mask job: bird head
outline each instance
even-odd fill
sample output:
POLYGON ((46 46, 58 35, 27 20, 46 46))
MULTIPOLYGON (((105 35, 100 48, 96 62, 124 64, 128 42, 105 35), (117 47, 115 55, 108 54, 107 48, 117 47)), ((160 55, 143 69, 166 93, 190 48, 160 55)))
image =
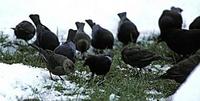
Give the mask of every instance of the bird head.
POLYGON ((75 71, 75 66, 73 62, 69 59, 65 59, 63 63, 63 67, 65 71, 67 74, 74 73, 75 71))

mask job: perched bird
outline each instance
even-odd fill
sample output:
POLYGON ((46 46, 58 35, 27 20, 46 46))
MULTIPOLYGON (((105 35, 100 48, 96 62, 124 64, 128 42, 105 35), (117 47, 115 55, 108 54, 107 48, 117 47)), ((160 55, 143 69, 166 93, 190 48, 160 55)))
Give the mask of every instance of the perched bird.
POLYGON ((90 19, 86 20, 85 20, 89 25, 91 27, 92 31, 91 37, 92 35, 91 43, 92 47, 95 47, 93 48, 101 50, 106 49, 112 49, 113 47, 114 41, 114 37, 112 33, 106 29, 101 27, 100 25, 96 24, 90 19))
POLYGON ((92 73, 90 80, 94 77, 94 74, 99 75, 103 75, 103 79, 105 75, 109 72, 112 62, 112 58, 108 56, 102 55, 90 55, 92 56, 88 56, 85 61, 83 65, 84 66, 89 66, 89 68, 92 73))
POLYGON ((89 36, 90 35, 87 35, 84 31, 84 27, 85 23, 77 22, 75 22, 75 23, 77 27, 77 31, 74 39, 76 47, 77 50, 81 52, 81 54, 82 54, 88 50, 90 48, 91 40, 89 36))
POLYGON ((60 76, 69 74, 74 72, 74 67, 75 67, 73 62, 71 60, 64 56, 59 54, 57 54, 50 50, 44 50, 41 48, 40 48, 34 44, 28 44, 31 46, 41 53, 47 65, 47 68, 49 71, 51 79, 53 80, 51 73, 58 76, 63 80, 60 76))
MULTIPOLYGON (((176 18, 169 14, 173 14, 176 12, 168 11, 167 10, 168 13, 165 11, 164 11, 159 20, 159 24, 161 33, 161 39, 166 42, 168 47, 175 52, 180 55, 184 55, 182 56, 185 57, 194 53, 200 48, 200 44, 198 44, 200 41, 200 29, 187 30, 183 29, 180 28, 180 24, 176 24, 178 23, 180 19, 174 19, 176 18), (176 25, 178 26, 175 26, 176 25)), ((178 13, 175 14, 180 16, 178 17, 182 16, 178 13)))
POLYGON ((65 42, 61 45, 56 48, 55 48, 54 52, 57 54, 59 54, 63 55, 67 57, 75 63, 76 48, 76 47, 74 43, 74 38, 76 34, 76 31, 78 30, 69 29, 68 34, 68 36, 66 42, 65 42))
POLYGON ((123 43, 123 45, 126 45, 130 42, 136 43, 137 39, 139 35, 139 33, 135 24, 128 19, 126 15, 126 12, 121 12, 123 13, 118 13, 118 15, 120 19, 118 26, 118 30, 117 37, 119 41, 123 43))
POLYGON ((46 49, 52 50, 52 51, 59 45, 59 41, 57 36, 49 29, 44 25, 41 23, 40 19, 38 14, 30 14, 29 16, 31 20, 32 20, 36 27, 37 33, 37 37, 35 42, 33 43, 35 44, 39 47, 45 50, 46 49))
POLYGON ((157 60, 162 59, 162 57, 146 49, 144 49, 141 47, 134 45, 130 46, 126 46, 122 49, 121 53, 121 57, 123 61, 127 64, 131 65, 132 67, 139 68, 140 70, 148 65, 153 61, 157 60))
POLYGON ((189 25, 189 29, 200 29, 200 16, 198 16, 198 17, 194 19, 192 23, 189 25))
POLYGON ((200 48, 196 53, 185 59, 176 64, 172 67, 166 71, 166 73, 160 76, 160 78, 165 79, 170 79, 174 80, 179 83, 183 83, 189 75, 200 62, 200 48))
POLYGON ((24 21, 20 22, 18 25, 17 24, 15 28, 11 28, 14 30, 14 35, 15 33, 16 38, 25 40, 26 42, 30 40, 34 37, 35 33, 35 29, 33 25, 33 24, 28 21, 24 21))

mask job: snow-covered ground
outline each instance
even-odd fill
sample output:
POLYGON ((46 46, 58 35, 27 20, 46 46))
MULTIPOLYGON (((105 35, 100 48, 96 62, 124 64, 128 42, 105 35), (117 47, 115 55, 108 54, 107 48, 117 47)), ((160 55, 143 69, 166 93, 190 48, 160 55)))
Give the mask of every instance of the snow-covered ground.
MULTIPOLYGON (((8 64, 0 63, 0 72, 1 70, 0 76, 0 80, 1 84, 0 89, 0 101, 13 101, 27 99, 34 99, 32 98, 38 99, 44 101, 66 100, 74 100, 78 101, 84 99, 89 99, 89 96, 81 93, 84 89, 83 87, 79 88, 76 84, 65 79, 65 81, 59 80, 56 82, 51 80, 49 74, 49 73, 46 69, 33 67, 20 64, 14 64, 10 65, 8 64)), ((53 76, 54 80, 55 78, 59 79, 57 76, 53 76)), ((68 77, 64 77, 62 78, 66 78, 68 77)))

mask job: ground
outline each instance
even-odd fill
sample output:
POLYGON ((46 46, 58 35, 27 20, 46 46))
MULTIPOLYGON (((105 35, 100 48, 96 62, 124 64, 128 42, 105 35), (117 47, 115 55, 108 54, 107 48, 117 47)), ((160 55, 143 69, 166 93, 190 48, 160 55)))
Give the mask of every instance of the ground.
MULTIPOLYGON (((40 100, 46 100, 45 94, 55 94, 54 98, 50 98, 48 99, 71 100, 77 100, 75 99, 84 100, 100 101, 99 100, 105 101, 109 100, 118 101, 145 101, 163 100, 167 97, 174 93, 177 88, 179 84, 174 81, 168 80, 164 80, 156 79, 159 75, 163 74, 166 70, 172 66, 174 61, 157 61, 146 67, 146 69, 138 74, 138 69, 133 68, 122 61, 121 58, 120 52, 122 48, 120 44, 115 44, 113 61, 110 72, 106 76, 106 78, 102 85, 97 85, 101 77, 97 77, 92 81, 88 83, 86 82, 90 76, 90 72, 88 67, 83 67, 82 65, 84 61, 78 60, 75 65, 76 71, 74 75, 64 76, 64 83, 59 80, 55 81, 50 80, 49 77, 48 72, 45 68, 45 63, 41 59, 41 58, 38 54, 33 48, 29 47, 22 41, 17 45, 13 45, 14 41, 8 40, 8 38, 2 34, 0 38, 1 49, 0 50, 1 71, 4 71, 5 74, 0 74, 7 79, 11 76, 19 76, 17 80, 22 80, 22 82, 30 82, 30 85, 34 84, 32 80, 37 81, 38 84, 42 84, 41 86, 35 85, 31 86, 32 90, 28 87, 25 89, 29 89, 29 93, 20 95, 16 98, 17 95, 14 94, 11 98, 20 99, 34 98, 40 100), (14 65, 13 67, 24 67, 24 72, 28 68, 28 72, 22 75, 20 71, 11 72, 5 73, 6 69, 14 65), (45 73, 45 78, 42 78, 43 73, 34 73, 39 71, 45 73), (30 79, 23 81, 26 77, 30 77, 30 79), (27 96, 27 94, 31 94, 36 96, 27 96), (6 64, 12 64, 5 67, 6 64), (52 93, 43 93, 49 91, 52 93)), ((143 40, 137 43, 142 46, 161 55, 166 57, 170 57, 174 56, 174 53, 170 51, 167 47, 165 43, 157 43, 154 41, 152 36, 151 38, 145 41, 143 40)), ((22 88, 20 83, 14 83, 15 87, 22 88)), ((0 92, 0 99, 8 94, 0 92)), ((12 89, 3 88, 5 91, 8 90, 12 93, 12 89)), ((4 80, 5 84, 9 83, 10 80, 4 80)), ((16 81, 16 78, 12 79, 16 81)))

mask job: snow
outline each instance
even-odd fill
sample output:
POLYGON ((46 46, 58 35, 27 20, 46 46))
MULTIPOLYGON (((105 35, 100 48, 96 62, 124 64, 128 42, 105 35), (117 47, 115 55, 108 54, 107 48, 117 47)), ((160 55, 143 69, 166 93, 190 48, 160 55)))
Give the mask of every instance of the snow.
POLYGON ((200 101, 200 78, 199 80, 200 74, 200 65, 198 65, 193 71, 187 79, 176 92, 172 97, 173 100, 171 101, 200 101))
POLYGON ((109 97, 109 101, 118 101, 120 97, 121 96, 118 96, 112 93, 109 97))
MULTIPOLYGON (((0 72, 1 70, 0 76, 0 80, 1 84, 0 89, 0 101, 13 101, 27 99, 33 99, 33 98, 45 101, 54 100, 79 100, 86 99, 90 98, 86 95, 80 93, 82 92, 83 92, 84 88, 83 87, 79 88, 78 85, 65 79, 65 81, 59 80, 57 82, 50 79, 49 73, 46 69, 33 67, 24 65, 22 64, 13 64, 9 65, 9 64, 0 63, 0 72), (54 88, 59 87, 64 90, 59 92, 59 91, 54 88), (75 90, 76 91, 79 90, 78 92, 81 92, 78 94, 74 94, 75 90)), ((55 78, 59 79, 57 76, 53 76, 54 80, 55 78)))

